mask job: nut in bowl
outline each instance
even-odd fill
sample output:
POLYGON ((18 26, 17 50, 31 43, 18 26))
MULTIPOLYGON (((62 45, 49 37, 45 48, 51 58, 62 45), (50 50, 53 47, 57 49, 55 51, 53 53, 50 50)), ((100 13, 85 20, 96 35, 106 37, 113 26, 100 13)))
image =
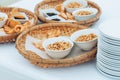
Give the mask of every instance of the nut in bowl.
POLYGON ((79 21, 87 20, 91 18, 95 17, 98 11, 97 9, 93 8, 82 8, 84 9, 79 9, 75 11, 72 13, 76 20, 79 21))
POLYGON ((65 37, 53 37, 55 38, 50 38, 46 39, 43 43, 43 47, 48 55, 53 58, 56 59, 60 59, 66 57, 70 52, 74 44, 73 43, 71 40, 65 37))
POLYGON ((63 4, 64 7, 66 8, 67 12, 71 12, 71 13, 76 10, 87 7, 87 5, 88 5, 86 0, 66 0, 63 4))
POLYGON ((87 50, 86 51, 90 50, 94 47, 96 46, 97 42, 97 31, 94 29, 83 29, 85 30, 81 30, 76 32, 72 34, 70 38, 71 38, 71 40, 83 50, 87 50))
POLYGON ((3 27, 6 22, 8 18, 7 14, 5 13, 0 12, 0 28, 3 27))

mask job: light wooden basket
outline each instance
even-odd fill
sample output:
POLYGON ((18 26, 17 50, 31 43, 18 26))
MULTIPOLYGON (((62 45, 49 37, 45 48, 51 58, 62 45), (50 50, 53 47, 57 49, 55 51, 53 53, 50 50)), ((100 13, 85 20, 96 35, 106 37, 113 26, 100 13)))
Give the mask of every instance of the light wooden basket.
MULTIPOLYGON (((39 20, 45 23, 58 22, 58 21, 49 20, 44 17, 40 14, 40 9, 44 9, 55 8, 57 4, 58 5, 61 4, 66 0, 43 0, 43 1, 37 4, 34 10, 36 15, 38 16, 39 20)), ((93 18, 87 20, 74 22, 71 23, 78 24, 88 26, 88 27, 92 25, 97 21, 98 21, 102 12, 101 13, 101 8, 99 7, 100 6, 95 3, 91 1, 87 1, 90 8, 91 7, 96 8, 98 11, 97 15, 93 18)))
MULTIPOLYGON (((22 8, 10 7, 0 7, 0 12, 4 12, 8 14, 14 9, 16 9, 20 12, 24 12, 27 16, 29 19, 33 19, 34 20, 32 24, 29 26, 33 26, 37 24, 38 20, 36 15, 30 11, 22 8)), ((17 37, 19 34, 20 33, 17 33, 13 34, 9 34, 4 36, 0 36, 0 43, 11 42, 15 41, 17 37)))
POLYGON ((23 56, 31 62, 31 63, 44 68, 53 67, 51 68, 59 67, 63 67, 70 66, 83 63, 90 60, 95 58, 96 53, 97 49, 95 48, 89 51, 84 53, 85 54, 81 54, 75 57, 60 59, 61 60, 49 59, 45 59, 35 53, 34 51, 26 50, 25 46, 26 40, 27 35, 29 35, 35 38, 42 39, 43 37, 43 35, 39 33, 42 31, 45 31, 55 29, 55 30, 58 29, 56 30, 60 29, 61 33, 59 36, 69 36, 74 32, 78 30, 86 29, 85 28, 85 26, 78 25, 69 23, 48 23, 46 24, 38 25, 34 27, 33 27, 29 30, 26 31, 19 35, 16 41, 16 47, 21 55, 23 56))

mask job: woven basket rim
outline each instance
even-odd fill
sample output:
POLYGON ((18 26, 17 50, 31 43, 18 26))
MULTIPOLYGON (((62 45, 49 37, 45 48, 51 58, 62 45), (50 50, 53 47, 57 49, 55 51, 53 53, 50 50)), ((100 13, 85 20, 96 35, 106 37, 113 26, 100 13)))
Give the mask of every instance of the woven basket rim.
POLYGON ((64 64, 71 64, 71 65, 78 62, 81 63, 78 61, 83 61, 84 62, 94 58, 96 53, 96 48, 95 48, 90 51, 80 55, 73 58, 69 58, 57 60, 53 59, 44 59, 39 56, 39 59, 37 56, 38 59, 32 57, 36 57, 34 55, 32 56, 28 56, 30 53, 35 54, 37 54, 31 51, 25 50, 25 44, 24 41, 26 39, 22 39, 23 35, 25 38, 26 36, 30 31, 41 28, 47 25, 55 25, 53 24, 61 25, 59 24, 63 25, 61 24, 70 25, 73 27, 75 27, 75 25, 77 25, 77 27, 81 27, 83 29, 85 29, 84 26, 80 26, 82 25, 78 26, 80 25, 68 23, 46 23, 48 24, 37 25, 26 31, 25 31, 19 35, 16 41, 16 47, 19 53, 29 60, 32 62, 30 63, 35 62, 37 63, 35 64, 39 63, 44 64, 52 64, 57 65, 62 64, 66 65, 64 64), (22 47, 21 49, 21 45, 20 47, 19 43, 23 45, 24 47, 24 48, 22 47), (19 40, 22 40, 22 43, 20 43, 21 41, 19 40))
MULTIPOLYGON (((0 11, 8 13, 8 10, 10 13, 11 10, 15 8, 19 10, 18 11, 22 10, 22 12, 24 12, 29 13, 26 15, 31 15, 34 19, 34 21, 32 25, 30 26, 33 26, 37 24, 38 20, 37 16, 32 12, 28 10, 23 8, 13 7, 0 7, 0 11)), ((11 42, 15 41, 16 38, 19 33, 15 33, 13 34, 9 34, 4 36, 0 36, 0 43, 11 42)))
MULTIPOLYGON (((87 20, 74 22, 71 23, 78 24, 79 24, 87 26, 88 24, 88 28, 90 26, 97 21, 98 21, 101 15, 102 11, 99 5, 94 2, 90 1, 87 1, 89 6, 90 5, 91 5, 95 7, 98 11, 97 15, 93 18, 87 20)), ((36 5, 34 9, 35 14, 36 14, 40 21, 45 22, 46 22, 50 23, 48 22, 53 23, 51 22, 55 23, 53 22, 59 22, 57 21, 49 20, 40 15, 39 9, 40 7, 45 5, 46 4, 53 2, 56 2, 60 0, 45 0, 41 2, 36 5)), ((61 0, 63 1, 65 0, 61 0)), ((68 23, 69 23, 69 22, 68 21, 68 23)))

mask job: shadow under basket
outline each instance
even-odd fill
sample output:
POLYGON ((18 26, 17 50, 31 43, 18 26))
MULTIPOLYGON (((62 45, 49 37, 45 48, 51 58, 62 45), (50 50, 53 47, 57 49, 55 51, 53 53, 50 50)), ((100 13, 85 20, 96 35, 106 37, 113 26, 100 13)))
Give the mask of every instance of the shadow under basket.
MULTIPOLYGON (((39 20, 45 23, 50 23, 55 22, 53 23, 57 22, 59 21, 57 21, 49 20, 44 17, 40 14, 40 9, 44 9, 43 10, 45 9, 54 8, 58 5, 63 3, 65 0, 45 0, 41 2, 36 5, 34 10, 36 15, 38 16, 39 20)), ((96 8, 98 11, 98 12, 95 17, 87 20, 82 21, 72 22, 70 23, 82 25, 89 27, 99 20, 100 17, 102 12, 101 9, 98 4, 95 3, 91 1, 87 1, 88 5, 88 7, 96 8)))
MULTIPOLYGON (((85 26, 79 25, 68 23, 46 23, 48 24, 37 25, 33 27, 29 30, 25 31, 19 35, 16 41, 16 48, 17 48, 19 53, 27 59, 33 64, 40 67, 45 68, 51 68, 62 67, 66 67, 75 65, 80 64, 93 59, 95 58, 97 49, 96 47, 89 51, 83 52, 84 53, 78 52, 77 51, 77 55, 71 56, 69 55, 66 57, 62 59, 56 59, 48 58, 44 58, 40 55, 39 54, 43 53, 42 55, 46 54, 44 52, 46 51, 39 49, 36 50, 41 50, 42 52, 38 53, 34 50, 31 50, 33 49, 33 45, 29 45, 31 44, 29 41, 29 40, 34 41, 33 37, 34 38, 40 40, 45 40, 45 39, 53 37, 65 36, 69 37, 73 33, 76 31, 86 29, 85 26), (26 38, 29 36, 33 38, 30 39, 26 38), (27 46, 31 48, 31 49, 27 49, 26 45, 27 46), (59 32, 59 34, 56 33, 55 31, 59 32), (57 34, 57 36, 55 35, 57 34)), ((76 54, 76 52, 71 52, 71 55, 74 54, 76 54)))
MULTIPOLYGON (((18 12, 24 12, 30 21, 31 20, 32 20, 31 25, 28 26, 32 26, 36 25, 38 20, 36 15, 30 11, 22 8, 10 7, 0 7, 0 12, 4 12, 4 13, 8 14, 14 9, 18 10, 18 12)), ((10 34, 0 35, 0 43, 13 42, 15 41, 17 37, 20 33, 12 33, 14 34, 10 34)), ((0 29, 2 29, 1 27, 0 29)), ((9 18, 9 17, 8 16, 8 18, 9 18)), ((4 31, 3 30, 3 32, 4 32, 4 31)))

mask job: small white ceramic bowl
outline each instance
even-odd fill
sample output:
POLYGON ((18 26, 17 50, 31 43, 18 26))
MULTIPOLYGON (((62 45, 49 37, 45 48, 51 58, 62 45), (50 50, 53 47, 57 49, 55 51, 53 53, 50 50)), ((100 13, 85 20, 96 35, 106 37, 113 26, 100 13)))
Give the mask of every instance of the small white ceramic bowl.
POLYGON ((55 59, 59 59, 63 58, 69 54, 74 44, 73 43, 71 40, 65 37, 53 37, 55 38, 50 38, 46 39, 43 43, 43 47, 48 55, 53 58, 55 59), (52 44, 56 42, 61 42, 59 41, 69 42, 71 45, 71 47, 65 50, 50 50, 46 47, 50 44, 52 44))
POLYGON ((94 8, 84 8, 76 10, 75 10, 72 14, 75 18, 77 21, 81 21, 90 19, 91 18, 95 17, 98 12, 98 10, 94 8), (91 14, 87 15, 77 15, 78 11, 79 13, 81 11, 86 11, 93 12, 91 14))
POLYGON ((7 14, 5 13, 0 12, 0 17, 1 17, 5 18, 1 21, 0 22, 0 28, 3 27, 6 22, 8 18, 7 14))
POLYGON ((86 0, 66 0, 63 4, 64 7, 66 8, 67 12, 71 12, 71 13, 76 10, 87 7, 88 5, 86 0), (66 6, 70 3, 72 2, 76 2, 80 4, 81 4, 83 5, 79 8, 67 8, 66 6))
POLYGON ((83 50, 87 50, 86 51, 90 50, 94 47, 96 46, 97 42, 97 38, 94 39, 89 41, 81 42, 77 42, 75 41, 79 36, 88 34, 92 33, 96 35, 97 35, 97 31, 94 29, 83 29, 85 30, 80 30, 76 32, 75 32, 71 35, 70 39, 83 50))

